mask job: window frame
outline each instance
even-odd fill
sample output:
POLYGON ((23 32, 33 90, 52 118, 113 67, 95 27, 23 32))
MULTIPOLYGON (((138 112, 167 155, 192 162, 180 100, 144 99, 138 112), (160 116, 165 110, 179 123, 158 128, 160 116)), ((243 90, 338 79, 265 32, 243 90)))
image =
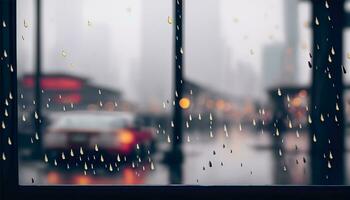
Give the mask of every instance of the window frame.
MULTIPOLYGON (((1 160, 0 165, 1 174, 0 195, 1 199, 65 199, 67 196, 78 199, 94 199, 103 197, 110 198, 124 197, 128 199, 133 199, 147 197, 158 199, 170 198, 174 199, 179 198, 208 197, 218 198, 229 197, 233 198, 242 197, 249 199, 257 198, 261 199, 268 198, 296 198, 300 197, 307 198, 314 197, 325 198, 344 198, 348 195, 350 190, 349 186, 273 186, 212 186, 190 185, 150 186, 106 186, 102 185, 80 186, 72 186, 68 185, 58 186, 53 185, 47 186, 25 186, 19 185, 17 133, 17 86, 16 55, 17 49, 16 36, 16 0, 0 0, 0 19, 7 21, 7 30, 1 28, 0 35, 0 49, 7 48, 8 56, 6 62, 11 63, 15 70, 12 72, 1 65, 0 72, 0 92, 2 101, 7 97, 11 90, 13 98, 9 106, 9 116, 6 129, 0 135, 0 153, 5 152, 7 157, 5 161, 1 160), (11 146, 7 144, 7 136, 11 136, 13 143, 11 146)), ((176 66, 182 62, 182 55, 179 51, 182 45, 182 34, 180 40, 175 40, 176 34, 174 34, 174 51, 176 56, 181 59, 176 60, 174 55, 174 65, 176 66)), ((173 0, 175 8, 175 13, 182 13, 183 4, 183 0, 173 0)), ((4 109, 4 104, 1 100, 1 111, 4 109)), ((179 22, 176 19, 174 28, 179 22)), ((0 119, 3 120, 3 114, 0 119)))

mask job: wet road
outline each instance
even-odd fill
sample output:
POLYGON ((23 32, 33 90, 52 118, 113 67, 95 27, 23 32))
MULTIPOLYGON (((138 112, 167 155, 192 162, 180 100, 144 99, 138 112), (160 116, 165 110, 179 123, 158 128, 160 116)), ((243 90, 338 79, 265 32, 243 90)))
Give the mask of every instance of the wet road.
MULTIPOLYGON (((299 132, 299 139, 294 131, 279 135, 283 140, 282 146, 276 146, 273 141, 273 137, 270 133, 264 132, 264 133, 245 130, 241 131, 237 130, 233 130, 229 132, 227 137, 222 129, 214 132, 212 139, 209 134, 191 133, 184 133, 186 138, 183 144, 183 148, 185 159, 182 168, 182 183, 193 185, 260 185, 283 184, 310 184, 309 157, 307 154, 309 142, 307 132, 299 132)), ((31 184, 43 185, 48 184, 121 184, 125 185, 134 184, 139 184, 162 185, 169 184, 170 171, 168 166, 162 163, 162 156, 169 147, 169 143, 165 141, 158 143, 158 151, 151 158, 154 164, 154 171, 148 161, 143 161, 139 163, 139 167, 133 168, 130 166, 121 167, 119 171, 115 170, 112 172, 97 172, 96 175, 89 173, 86 175, 81 172, 71 172, 68 170, 59 170, 49 166, 43 162, 21 162, 19 171, 20 175, 20 183, 24 185, 31 184)), ((346 152, 347 170, 350 166, 350 155, 346 152)), ((350 137, 347 137, 347 141, 350 145, 350 137)), ((346 179, 349 180, 348 174, 346 179)))

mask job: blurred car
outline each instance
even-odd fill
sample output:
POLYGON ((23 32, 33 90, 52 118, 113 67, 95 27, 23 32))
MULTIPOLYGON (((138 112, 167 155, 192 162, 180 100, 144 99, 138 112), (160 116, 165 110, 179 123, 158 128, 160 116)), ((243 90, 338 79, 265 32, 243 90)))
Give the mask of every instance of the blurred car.
POLYGON ((117 154, 125 155, 131 155, 139 152, 140 154, 154 149, 154 144, 155 138, 153 133, 149 130, 140 127, 134 114, 123 112, 89 111, 74 111, 68 112, 51 113, 49 117, 51 122, 44 132, 43 136, 44 138, 43 143, 44 151, 52 155, 60 156, 62 152, 66 152, 65 157, 69 157, 68 155, 72 154, 71 151, 77 155, 83 154, 88 155, 98 155, 102 152, 105 157, 109 156, 115 158, 117 154))

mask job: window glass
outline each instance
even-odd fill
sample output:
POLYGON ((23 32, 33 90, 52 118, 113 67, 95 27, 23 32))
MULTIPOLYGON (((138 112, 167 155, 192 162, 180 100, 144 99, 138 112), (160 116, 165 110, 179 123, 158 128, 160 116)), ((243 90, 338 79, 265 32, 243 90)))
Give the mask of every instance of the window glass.
MULTIPOLYGON (((174 31, 181 28, 176 25, 173 0, 41 0, 41 29, 37 32, 38 3, 34 0, 19 0, 17 8, 18 96, 19 180, 22 185, 168 185, 172 184, 197 185, 311 185, 313 172, 326 167, 331 171, 334 158, 344 156, 346 169, 350 169, 350 157, 347 151, 342 156, 326 151, 320 159, 327 164, 311 166, 312 145, 319 139, 310 130, 310 107, 312 79, 312 31, 315 21, 312 17, 311 2, 295 0, 183 0, 183 45, 180 51, 183 58, 181 85, 183 89, 183 95, 179 102, 173 100, 179 94, 175 89, 175 60, 180 55, 174 55, 175 41, 179 41, 174 31), (182 111, 182 129, 175 129, 177 119, 173 120, 176 102, 182 111), (179 130, 178 137, 174 137, 174 130, 179 130)), ((350 113, 348 88, 349 78, 344 76, 345 89, 344 93, 345 117, 350 113)), ((347 45, 348 31, 344 30, 344 66, 348 66, 350 56, 347 45)), ((350 140, 346 133, 345 146, 349 148, 350 140)), ((350 179, 347 172, 345 185, 350 179)), ((323 116, 318 120, 324 121, 323 116)))

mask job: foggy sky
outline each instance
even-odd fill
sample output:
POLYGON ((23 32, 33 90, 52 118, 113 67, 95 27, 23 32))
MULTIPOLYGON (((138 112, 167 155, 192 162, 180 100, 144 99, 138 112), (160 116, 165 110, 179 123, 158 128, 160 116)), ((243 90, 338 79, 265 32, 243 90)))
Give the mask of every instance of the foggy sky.
MULTIPOLYGON (((43 69, 44 73, 62 72, 87 77, 93 82, 104 87, 114 88, 122 91, 125 97, 134 101, 142 101, 146 94, 153 95, 158 95, 158 99, 165 100, 171 97, 170 93, 172 86, 172 26, 168 24, 168 16, 172 16, 172 0, 147 0, 148 6, 154 8, 153 17, 147 17, 143 0, 44 0, 43 5, 43 69), (147 79, 142 70, 146 67, 153 67, 147 79), (158 93, 151 88, 160 84, 158 93), (63 50, 67 56, 62 55, 63 50), (149 39, 153 43, 145 41, 149 39)), ((210 88, 232 94, 244 95, 244 84, 229 79, 236 77, 231 72, 236 68, 244 66, 250 68, 244 78, 250 80, 254 78, 256 90, 256 96, 262 93, 263 50, 266 45, 278 43, 285 43, 283 0, 251 0, 247 1, 239 0, 186 0, 185 27, 185 77, 210 88), (234 82, 236 86, 229 85, 234 82)), ((33 0, 19 0, 18 5, 18 71, 19 75, 32 72, 34 65, 34 36, 35 24, 33 0), (24 19, 28 27, 24 27, 24 19)), ((302 3, 298 6, 299 14, 298 25, 299 29, 298 54, 298 82, 306 84, 309 79, 309 70, 307 66, 308 55, 310 47, 310 30, 306 25, 310 17, 308 3, 302 3)))

